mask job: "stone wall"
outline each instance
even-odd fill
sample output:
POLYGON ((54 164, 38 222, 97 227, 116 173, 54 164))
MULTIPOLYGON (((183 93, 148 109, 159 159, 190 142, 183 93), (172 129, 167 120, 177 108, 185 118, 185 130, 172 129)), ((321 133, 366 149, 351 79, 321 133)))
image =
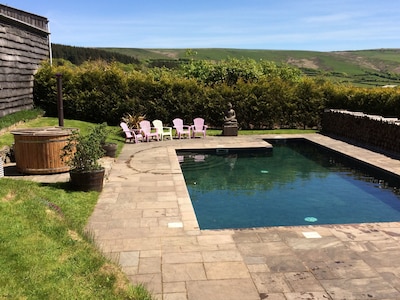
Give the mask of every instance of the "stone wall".
POLYGON ((369 115, 358 112, 352 112, 344 110, 339 110, 329 109, 324 112, 322 120, 322 132, 325 134, 332 135, 367 146, 398 154, 400 154, 400 120, 396 118, 387 118, 375 115, 369 115))
POLYGON ((46 18, 32 14, 0 4, 0 117, 21 110, 32 108, 33 104, 33 78, 41 62, 49 58, 50 50, 49 42, 48 21, 46 18))

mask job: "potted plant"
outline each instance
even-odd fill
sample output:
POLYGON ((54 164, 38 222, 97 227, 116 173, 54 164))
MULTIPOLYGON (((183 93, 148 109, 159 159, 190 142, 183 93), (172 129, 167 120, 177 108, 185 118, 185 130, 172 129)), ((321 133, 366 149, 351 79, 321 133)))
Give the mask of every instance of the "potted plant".
POLYGON ((121 119, 121 121, 125 122, 131 130, 132 129, 140 129, 140 127, 139 123, 144 120, 146 116, 145 115, 137 114, 132 114, 126 113, 121 119))
POLYGON ((100 144, 104 151, 105 151, 105 155, 109 157, 116 157, 117 145, 116 143, 106 142, 106 140, 110 132, 111 131, 107 128, 107 124, 105 121, 104 123, 100 124, 94 128, 94 134, 98 136, 100 140, 100 144))
POLYGON ((83 191, 102 191, 104 178, 105 169, 99 164, 98 160, 104 155, 104 151, 101 146, 101 138, 98 134, 99 126, 92 128, 90 132, 86 135, 81 134, 79 131, 75 130, 69 138, 67 143, 62 150, 61 158, 63 159, 70 168, 70 183, 73 189, 83 191))

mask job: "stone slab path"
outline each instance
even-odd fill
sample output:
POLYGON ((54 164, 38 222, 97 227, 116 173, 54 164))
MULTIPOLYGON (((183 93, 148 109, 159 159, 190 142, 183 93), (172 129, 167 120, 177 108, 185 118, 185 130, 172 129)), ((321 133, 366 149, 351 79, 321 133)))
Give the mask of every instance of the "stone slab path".
MULTIPOLYGON (((121 155, 114 164, 103 192, 88 225, 103 252, 120 264, 133 283, 144 283, 157 298, 166 300, 249 299, 400 299, 400 223, 391 223, 321 226, 280 227, 237 230, 200 230, 193 209, 175 151, 179 149, 270 147, 261 136, 240 136, 236 137, 211 137, 125 145, 121 155)), ((317 134, 303 135, 314 142, 400 174, 400 161, 317 134)), ((278 139, 286 136, 273 136, 278 139)))

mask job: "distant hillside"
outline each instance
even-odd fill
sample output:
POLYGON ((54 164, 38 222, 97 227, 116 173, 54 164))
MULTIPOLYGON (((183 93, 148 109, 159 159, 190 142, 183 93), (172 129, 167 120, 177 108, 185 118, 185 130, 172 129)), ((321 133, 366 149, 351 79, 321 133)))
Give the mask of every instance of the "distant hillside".
POLYGON ((106 51, 99 49, 94 48, 78 47, 56 44, 52 44, 52 58, 58 58, 68 60, 75 65, 79 65, 88 60, 94 60, 101 59, 107 61, 118 61, 125 64, 137 64, 141 62, 134 57, 129 55, 125 55, 118 52, 106 51))
MULTIPOLYGON (((367 50, 351 51, 329 52, 305 51, 279 50, 261 50, 201 48, 203 49, 190 49, 197 54, 192 57, 196 59, 219 60, 229 58, 249 58, 257 60, 261 59, 273 61, 280 63, 287 63, 298 67, 314 69, 318 69, 326 71, 353 72, 359 70, 369 70, 374 71, 400 73, 400 49, 389 49, 367 50)), ((140 60, 159 59, 187 59, 187 49, 147 49, 125 48, 98 48, 104 50, 119 53, 136 58, 140 60)))
POLYGON ((218 60, 230 58, 248 58, 256 60, 266 60, 273 61, 279 64, 283 63, 300 68, 306 74, 312 76, 322 76, 334 81, 362 86, 400 85, 400 49, 383 49, 351 51, 320 52, 314 51, 267 50, 227 49, 212 48, 190 49, 195 55, 189 57, 186 55, 187 49, 148 49, 126 48, 99 48, 106 51, 115 52, 134 57, 142 61, 173 60, 186 59, 191 58, 195 59, 218 60))

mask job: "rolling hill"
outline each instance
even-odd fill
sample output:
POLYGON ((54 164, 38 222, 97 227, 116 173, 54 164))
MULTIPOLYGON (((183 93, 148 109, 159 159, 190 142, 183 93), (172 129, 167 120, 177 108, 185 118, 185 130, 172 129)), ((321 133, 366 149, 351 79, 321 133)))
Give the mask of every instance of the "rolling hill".
MULTIPOLYGON (((269 60, 279 64, 283 63, 300 68, 306 74, 312 76, 321 76, 337 82, 346 83, 361 86, 369 86, 400 85, 400 49, 375 49, 369 50, 325 52, 309 51, 271 50, 260 50, 209 48, 202 48, 200 49, 190 49, 195 55, 189 57, 195 59, 218 60, 230 58, 248 58, 258 60, 269 60)), ((108 51, 115 52, 134 57, 142 61, 188 59, 187 53, 187 49, 147 49, 125 48, 99 48, 108 51)))
POLYGON ((248 58, 256 60, 267 60, 272 61, 278 64, 286 64, 300 68, 304 73, 310 76, 321 76, 337 82, 346 83, 361 86, 369 86, 400 85, 400 49, 380 49, 349 51, 320 52, 314 51, 272 50, 213 48, 190 49, 192 54, 189 58, 187 49, 149 49, 127 48, 106 48, 95 48, 97 49, 129 56, 143 62, 162 61, 175 61, 188 58, 212 60, 216 61, 229 58, 248 58))
MULTIPOLYGON (((341 72, 356 71, 357 69, 384 72, 400 73, 400 49, 384 49, 370 50, 325 52, 309 51, 275 50, 262 50, 204 48, 200 49, 190 49, 197 54, 192 57, 196 59, 219 60, 229 58, 249 58, 257 60, 261 59, 273 61, 280 63, 287 63, 298 67, 341 72)), ((120 53, 126 55, 135 57, 140 60, 163 59, 187 59, 187 49, 147 49, 125 48, 98 48, 108 51, 120 53)))

